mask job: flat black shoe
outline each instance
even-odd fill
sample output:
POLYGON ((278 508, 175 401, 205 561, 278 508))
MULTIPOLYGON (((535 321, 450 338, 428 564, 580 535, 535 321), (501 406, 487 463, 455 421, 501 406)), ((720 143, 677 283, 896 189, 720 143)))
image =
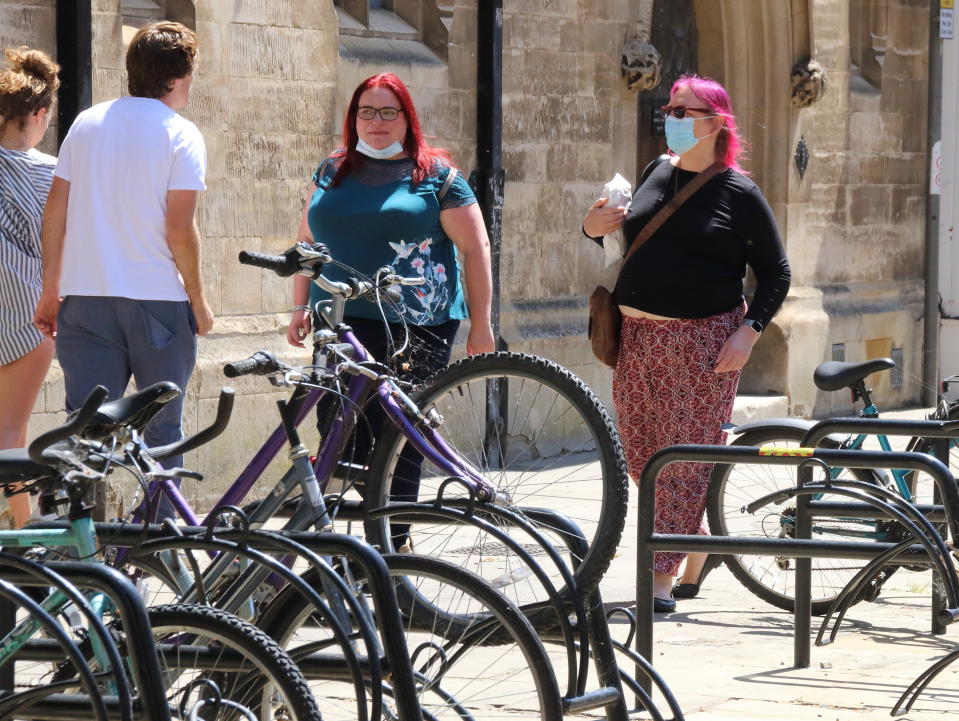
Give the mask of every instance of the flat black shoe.
POLYGON ((723 562, 723 557, 715 554, 710 554, 707 558, 702 569, 698 580, 695 584, 691 583, 684 583, 675 585, 672 590, 673 597, 679 599, 691 599, 697 597, 702 584, 708 574, 723 562))
POLYGON ((655 613, 670 613, 675 611, 677 606, 676 602, 672 597, 669 599, 662 599, 654 596, 654 607, 653 609, 655 613))

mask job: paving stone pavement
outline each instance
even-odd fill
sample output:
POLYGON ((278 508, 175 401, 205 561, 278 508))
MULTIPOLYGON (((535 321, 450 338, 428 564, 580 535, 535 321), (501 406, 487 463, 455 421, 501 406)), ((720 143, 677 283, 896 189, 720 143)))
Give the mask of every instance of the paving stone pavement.
MULTIPOLYGON (((678 612, 656 618, 654 667, 664 676, 688 719, 696 721, 728 721, 744 719, 788 719, 792 721, 839 721, 889 718, 891 707, 913 679, 932 662, 959 647, 959 627, 942 636, 930 635, 929 589, 931 573, 896 572, 876 602, 858 604, 851 609, 834 645, 812 648, 812 665, 800 670, 792 666, 793 628, 791 615, 769 605, 750 594, 723 566, 709 576, 698 599, 679 601, 678 612)), ((601 586, 605 603, 630 604, 635 598, 636 494, 633 488, 626 530, 619 551, 601 586)), ((918 721, 959 718, 959 661, 935 680, 904 719, 918 721)), ((922 410, 887 414, 891 417, 923 418, 922 410)), ((626 623, 615 623, 611 626, 614 637, 625 638, 626 623)), ((603 714, 591 713, 567 718, 603 718, 603 714)), ((813 634, 819 629, 814 618, 813 634)))

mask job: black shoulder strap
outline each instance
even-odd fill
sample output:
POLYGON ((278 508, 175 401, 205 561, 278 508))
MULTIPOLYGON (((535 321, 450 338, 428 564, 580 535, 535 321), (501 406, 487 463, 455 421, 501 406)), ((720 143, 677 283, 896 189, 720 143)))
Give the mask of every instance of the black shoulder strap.
POLYGON ((455 167, 451 167, 443 184, 437 194, 438 201, 441 203, 449 190, 457 175, 458 171, 455 167))
POLYGON ((668 154, 664 154, 657 157, 646 166, 641 176, 641 178, 637 188, 643 184, 655 169, 664 162, 669 160, 670 156, 668 154))

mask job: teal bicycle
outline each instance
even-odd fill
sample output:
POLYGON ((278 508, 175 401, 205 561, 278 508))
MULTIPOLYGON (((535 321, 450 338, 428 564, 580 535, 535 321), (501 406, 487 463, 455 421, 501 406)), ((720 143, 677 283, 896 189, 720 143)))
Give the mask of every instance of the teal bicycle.
MULTIPOLYGON (((796 487, 796 473, 787 466, 718 464, 713 470, 707 497, 707 515, 711 534, 741 537, 795 537, 795 507, 790 504, 770 504, 749 513, 746 508, 750 503, 777 490, 796 487)), ((784 610, 793 611, 795 559, 790 557, 738 555, 725 557, 725 564, 737 579, 757 597, 784 610)), ((858 363, 831 361, 819 365, 814 374, 815 385, 823 391, 851 390, 853 403, 863 404, 855 416, 862 418, 878 418, 880 413, 866 384, 868 375, 892 369, 896 364, 886 357, 858 363)), ((730 429, 739 436, 732 443, 738 446, 774 446, 780 448, 799 448, 815 421, 785 418, 757 422, 730 429)), ((892 490, 910 503, 933 503, 931 482, 915 472, 895 469, 890 472, 861 469, 831 468, 832 479, 851 478, 892 490)), ((815 520, 812 537, 825 540, 900 541, 904 539, 904 529, 894 521, 873 521, 837 518, 815 520)), ((866 562, 835 559, 813 559, 813 614, 825 615, 834 599, 866 562)), ((822 447, 859 450, 872 438, 882 451, 893 450, 885 434, 846 436, 830 435, 820 443, 822 447)), ((856 600, 874 600, 898 566, 885 566, 867 585, 856 600)), ((942 399, 929 420, 959 420, 959 404, 942 399)), ((928 438, 914 437, 907 442, 906 451, 931 452, 934 441, 928 438)), ((956 441, 952 440, 949 447, 952 458, 956 441)), ((955 378, 944 380, 944 390, 955 378)), ((950 464, 955 474, 956 463, 953 459, 950 464)))

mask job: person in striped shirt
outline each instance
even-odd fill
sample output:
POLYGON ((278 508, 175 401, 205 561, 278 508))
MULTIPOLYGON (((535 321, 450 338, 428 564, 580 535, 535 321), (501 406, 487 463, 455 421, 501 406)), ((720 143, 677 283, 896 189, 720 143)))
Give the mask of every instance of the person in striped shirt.
MULTIPOLYGON (((54 343, 32 324, 33 313, 40 294, 42 276, 40 238, 42 216, 57 159, 36 150, 49 125, 57 89, 59 66, 42 52, 24 48, 4 50, 8 65, 0 71, 0 449, 19 448, 26 444, 27 425, 54 352, 54 343)), ((8 498, 16 526, 22 526, 31 513, 28 494, 21 493, 8 498)))

